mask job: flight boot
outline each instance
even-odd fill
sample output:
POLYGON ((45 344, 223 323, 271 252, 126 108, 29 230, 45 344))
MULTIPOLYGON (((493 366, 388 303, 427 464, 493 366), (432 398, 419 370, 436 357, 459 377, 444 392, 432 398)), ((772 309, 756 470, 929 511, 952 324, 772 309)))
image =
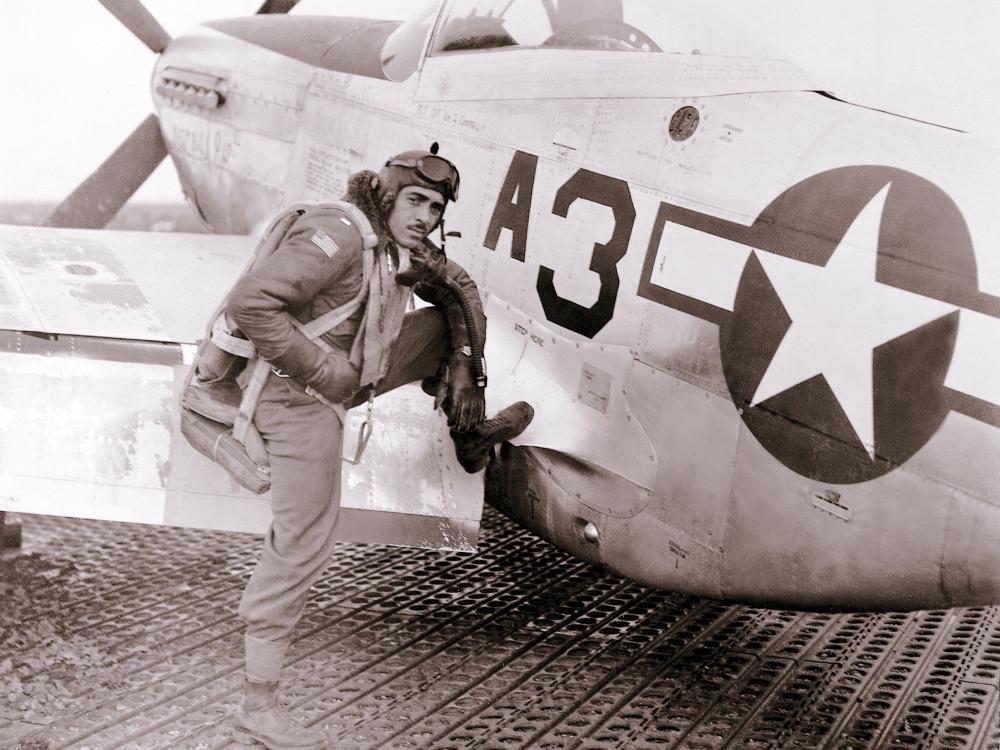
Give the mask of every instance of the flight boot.
POLYGON ((245 680, 243 700, 233 717, 232 734, 234 740, 244 745, 262 745, 270 750, 328 750, 328 739, 324 732, 305 727, 292 718, 277 700, 277 682, 262 683, 245 680))
POLYGON ((485 468, 489 462, 494 445, 510 440, 522 433, 534 416, 533 408, 527 402, 518 401, 500 411, 493 417, 482 422, 469 432, 450 431, 455 445, 456 456, 460 464, 467 473, 475 473, 485 468))

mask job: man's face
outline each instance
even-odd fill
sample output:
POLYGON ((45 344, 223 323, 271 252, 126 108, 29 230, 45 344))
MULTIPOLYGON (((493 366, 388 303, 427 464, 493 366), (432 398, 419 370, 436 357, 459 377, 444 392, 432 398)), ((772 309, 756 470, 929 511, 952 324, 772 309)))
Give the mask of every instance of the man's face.
POLYGON ((412 249, 420 245, 432 229, 438 224, 446 203, 442 194, 434 190, 418 186, 405 186, 397 195, 387 221, 389 230, 398 245, 404 248, 412 249))

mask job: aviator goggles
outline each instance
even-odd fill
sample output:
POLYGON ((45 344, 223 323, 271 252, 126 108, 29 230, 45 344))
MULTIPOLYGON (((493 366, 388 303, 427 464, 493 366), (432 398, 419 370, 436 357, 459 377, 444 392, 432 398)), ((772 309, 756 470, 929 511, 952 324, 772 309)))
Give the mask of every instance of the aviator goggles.
POLYGON ((428 154, 412 159, 391 159, 386 162, 386 166, 393 166, 409 168, 415 170, 420 177, 429 183, 446 185, 448 193, 445 197, 449 200, 457 201, 460 178, 458 170, 449 160, 434 154, 428 154))

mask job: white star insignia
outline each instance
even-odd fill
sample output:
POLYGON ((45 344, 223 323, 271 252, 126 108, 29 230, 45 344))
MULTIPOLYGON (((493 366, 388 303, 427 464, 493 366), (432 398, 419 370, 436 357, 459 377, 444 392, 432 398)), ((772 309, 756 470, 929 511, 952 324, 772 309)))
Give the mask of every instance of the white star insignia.
POLYGON ((752 407, 820 374, 824 377, 870 457, 874 458, 873 350, 882 344, 954 311, 957 307, 875 281, 878 239, 883 209, 890 185, 886 185, 859 213, 823 268, 762 251, 754 251, 792 321, 766 370, 751 402, 752 407))

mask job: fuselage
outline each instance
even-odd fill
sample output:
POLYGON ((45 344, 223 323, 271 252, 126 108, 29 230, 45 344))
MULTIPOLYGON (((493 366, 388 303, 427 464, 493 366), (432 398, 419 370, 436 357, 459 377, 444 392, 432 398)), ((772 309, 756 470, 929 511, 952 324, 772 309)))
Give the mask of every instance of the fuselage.
POLYGON ((1000 495, 994 469, 1000 456, 1000 262, 996 149, 964 134, 847 104, 799 87, 788 70, 767 61, 566 49, 456 51, 416 60, 409 76, 381 66, 383 43, 407 31, 420 51, 429 26, 288 17, 218 22, 174 39, 158 62, 152 84, 161 127, 188 196, 215 232, 251 233, 287 203, 340 197, 351 172, 377 168, 388 154, 437 142, 462 171, 462 200, 448 209, 447 223, 464 237, 447 245, 489 298, 491 403, 517 396, 536 405, 536 425, 490 472, 491 503, 565 549, 650 585, 726 599, 801 607, 910 609, 1000 602, 1000 495))

